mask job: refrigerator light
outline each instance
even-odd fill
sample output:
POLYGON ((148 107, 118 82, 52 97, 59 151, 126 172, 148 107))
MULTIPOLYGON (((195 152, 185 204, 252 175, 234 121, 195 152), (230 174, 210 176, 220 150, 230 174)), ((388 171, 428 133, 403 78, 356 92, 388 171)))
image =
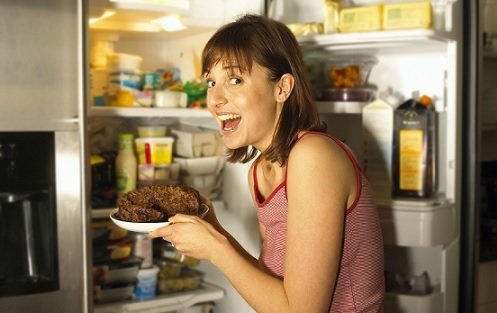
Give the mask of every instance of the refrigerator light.
POLYGON ((134 4, 132 5, 138 4, 151 5, 166 6, 181 9, 185 9, 185 10, 190 8, 190 1, 188 0, 109 0, 110 2, 121 3, 134 4))
POLYGON ((89 24, 91 25, 95 23, 104 19, 106 19, 114 15, 115 15, 116 12, 114 11, 106 10, 102 15, 98 17, 92 18, 89 19, 89 24))
POLYGON ((152 21, 152 23, 155 23, 160 25, 164 30, 168 32, 172 32, 181 30, 186 29, 186 27, 182 22, 179 16, 177 15, 169 15, 152 21))

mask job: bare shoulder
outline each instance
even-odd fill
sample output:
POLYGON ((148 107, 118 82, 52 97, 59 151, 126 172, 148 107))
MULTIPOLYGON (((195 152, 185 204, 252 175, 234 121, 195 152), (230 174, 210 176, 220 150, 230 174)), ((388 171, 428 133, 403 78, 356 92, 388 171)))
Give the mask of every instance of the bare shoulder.
POLYGON ((328 136, 320 134, 308 134, 303 137, 296 143, 291 152, 290 158, 297 162, 315 162, 319 161, 327 163, 327 161, 333 161, 332 163, 342 166, 352 165, 349 157, 342 147, 328 136))
POLYGON ((295 201, 292 203, 300 203, 299 208, 300 212, 305 212, 307 205, 314 199, 319 199, 318 203, 312 205, 314 211, 320 206, 324 211, 335 210, 331 208, 342 208, 349 207, 355 198, 356 192, 356 170, 351 159, 345 150, 336 142, 328 136, 317 134, 308 134, 302 138, 296 143, 291 151, 288 161, 287 176, 287 181, 288 197, 295 201))

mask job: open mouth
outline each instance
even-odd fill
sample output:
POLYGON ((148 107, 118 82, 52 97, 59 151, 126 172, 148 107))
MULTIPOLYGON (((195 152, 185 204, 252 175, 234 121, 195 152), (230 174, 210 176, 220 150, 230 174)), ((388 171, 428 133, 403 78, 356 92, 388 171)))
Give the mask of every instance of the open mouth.
POLYGON ((229 113, 231 114, 226 114, 218 115, 218 119, 221 121, 221 127, 223 131, 231 131, 235 129, 237 127, 241 120, 241 116, 238 114, 229 113))

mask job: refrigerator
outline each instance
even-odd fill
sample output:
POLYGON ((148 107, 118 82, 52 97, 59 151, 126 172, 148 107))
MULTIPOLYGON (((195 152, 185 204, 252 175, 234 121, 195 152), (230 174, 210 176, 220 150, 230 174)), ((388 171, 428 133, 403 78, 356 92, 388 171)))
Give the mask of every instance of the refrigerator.
POLYGON ((86 210, 85 110, 85 59, 84 48, 86 19, 83 1, 48 0, 44 1, 6 1, 0 2, 0 99, 0 149, 1 187, 0 220, 2 267, 0 278, 0 312, 56 312, 63 308, 65 312, 83 313, 88 311, 90 285, 87 279, 89 252, 86 239, 89 215, 86 210))
MULTIPOLYGON (((330 54, 369 51, 380 59, 372 71, 369 80, 381 90, 391 87, 407 97, 416 90, 434 95, 437 114, 438 191, 444 204, 440 207, 429 205, 428 211, 391 199, 389 204, 382 199, 377 199, 385 240, 385 261, 386 271, 394 269, 398 272, 419 274, 427 270, 432 284, 437 285, 429 295, 410 295, 388 291, 386 299, 386 312, 494 312, 496 308, 496 299, 494 295, 496 276, 495 269, 495 203, 492 196, 495 192, 492 167, 496 158, 495 149, 495 82, 495 1, 431 1, 433 24, 428 37, 415 39, 420 33, 406 31, 388 38, 372 33, 337 34, 331 35, 328 42, 320 43, 320 39, 315 39, 318 45, 325 45, 330 54)), ((306 13, 306 5, 300 1, 274 2, 273 13, 289 23, 308 23, 314 21, 315 15, 306 13), (286 14, 285 7, 295 9, 286 14)), ((356 154, 364 156, 363 147, 357 140, 357 134, 348 134, 344 130, 343 139, 349 142, 356 154)), ((332 116, 333 133, 340 133, 350 123, 342 117, 332 116)), ((319 12, 321 4, 313 1, 313 12, 319 12)), ((347 112, 350 108, 336 107, 334 111, 347 112)), ((313 48, 312 38, 308 47, 313 48)), ((396 1, 382 1, 386 4, 396 1)), ((356 1, 363 4, 367 1, 356 1)))
MULTIPOLYGON (((482 154, 493 140, 495 132, 482 130, 482 118, 492 118, 482 109, 481 80, 483 66, 483 31, 489 32, 482 23, 484 1, 446 0, 431 0, 433 27, 421 29, 324 34, 309 34, 297 37, 305 55, 326 59, 338 55, 353 55, 358 54, 374 56, 378 61, 372 69, 368 81, 378 92, 392 89, 406 99, 416 91, 431 95, 435 101, 437 120, 437 197, 427 201, 407 201, 386 197, 376 197, 385 239, 385 263, 387 272, 404 280, 426 275, 429 279, 429 293, 415 294, 397 290, 388 290, 386 297, 386 312, 478 312, 478 270, 480 263, 480 221, 484 186, 481 177, 482 154)), ((198 58, 204 44, 217 27, 240 13, 251 12, 268 15, 289 25, 322 22, 324 18, 322 1, 281 0, 261 1, 215 2, 222 10, 207 18, 198 12, 204 12, 199 1, 189 1, 189 8, 173 9, 186 14, 189 31, 176 33, 125 32, 109 27, 93 28, 101 34, 115 36, 111 39, 114 51, 144 56, 143 67, 151 71, 159 65, 178 65, 186 79, 199 76, 198 58)), ((216 199, 216 211, 221 221, 252 254, 258 255, 260 245, 256 235, 257 223, 254 208, 249 195, 246 181, 248 165, 226 164, 223 172, 224 182, 220 198, 216 199)), ((331 133, 346 142, 363 163, 365 157, 362 129, 364 104, 356 104, 319 101, 318 105, 331 133)), ((200 268, 206 272, 206 280, 224 288, 224 297, 216 301, 215 312, 253 312, 250 308, 216 269, 207 263, 201 263, 200 268)), ((208 115, 189 112, 172 116, 180 121, 210 128, 214 127, 208 115)), ((142 1, 134 7, 140 11, 155 12, 142 1)), ((156 115, 146 112, 141 118, 156 119, 156 115)), ((362 5, 375 4, 379 1, 356 1, 362 5)), ((491 151, 488 159, 496 159, 491 151)))

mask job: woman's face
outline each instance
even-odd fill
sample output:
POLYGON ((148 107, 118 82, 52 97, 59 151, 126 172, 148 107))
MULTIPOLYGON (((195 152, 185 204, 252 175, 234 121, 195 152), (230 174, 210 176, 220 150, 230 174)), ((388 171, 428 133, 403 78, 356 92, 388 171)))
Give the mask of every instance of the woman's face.
POLYGON ((219 62, 206 75, 208 84, 207 101, 208 109, 215 118, 218 124, 226 146, 231 149, 235 149, 251 145, 260 151, 264 151, 270 144, 272 139, 281 109, 282 104, 275 101, 276 89, 276 83, 269 81, 266 69, 255 63, 253 64, 251 73, 241 72, 239 67, 233 66, 226 66, 219 62))

